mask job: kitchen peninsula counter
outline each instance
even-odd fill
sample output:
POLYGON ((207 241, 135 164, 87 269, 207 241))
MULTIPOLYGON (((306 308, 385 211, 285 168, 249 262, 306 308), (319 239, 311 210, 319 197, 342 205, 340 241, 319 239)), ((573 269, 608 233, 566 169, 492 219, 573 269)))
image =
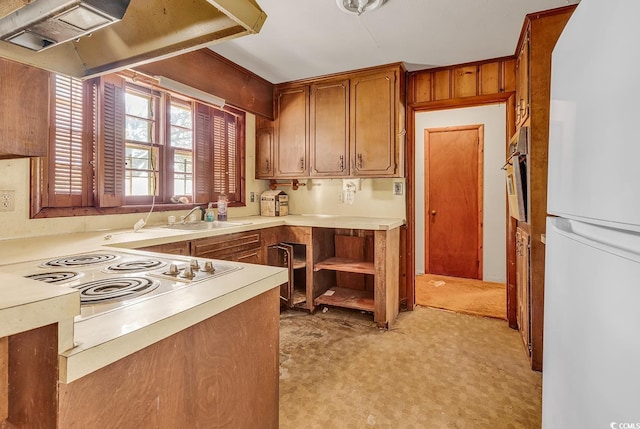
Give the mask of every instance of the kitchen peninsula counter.
MULTIPOLYGON (((279 268, 238 263, 245 268, 218 279, 209 280, 114 311, 76 322, 74 335, 75 347, 68 350, 61 346, 60 381, 70 382, 191 325, 288 281, 286 271, 279 268)), ((114 248, 133 249, 148 246, 286 225, 329 228, 347 228, 377 230, 391 230, 404 224, 404 219, 317 215, 290 215, 285 217, 270 217, 254 216, 230 219, 236 226, 199 231, 170 229, 163 225, 149 225, 136 232, 129 230, 105 230, 4 240, 0 240, 0 275, 9 276, 6 265, 114 248)), ((0 294, 0 320, 5 316, 12 318, 16 309, 12 304, 19 296, 24 302, 24 314, 40 313, 27 310, 36 307, 41 298, 32 294, 38 291, 56 299, 78 300, 77 292, 57 289, 39 282, 13 276, 13 281, 7 282, 13 289, 0 294)), ((66 303, 64 307, 48 305, 49 317, 60 320, 73 318, 78 312, 77 305, 66 303), (56 313, 61 307, 67 310, 64 316, 56 313)), ((43 314, 37 314, 39 318, 47 317, 43 314)))

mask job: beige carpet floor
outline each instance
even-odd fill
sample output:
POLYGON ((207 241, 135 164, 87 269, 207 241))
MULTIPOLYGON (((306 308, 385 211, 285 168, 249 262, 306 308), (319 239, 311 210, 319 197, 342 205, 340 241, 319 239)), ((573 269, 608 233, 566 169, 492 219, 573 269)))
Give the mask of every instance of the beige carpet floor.
POLYGON ((485 282, 480 280, 466 279, 428 274, 416 275, 416 303, 419 305, 445 309, 461 313, 497 318, 506 320, 506 289, 504 283, 485 282))
POLYGON ((280 374, 280 429, 316 428, 329 429, 355 428, 422 429, 456 428, 475 429, 539 428, 541 416, 541 374, 530 370, 518 333, 508 328, 506 321, 453 313, 437 309, 418 307, 414 312, 401 312, 394 327, 389 332, 376 328, 370 315, 355 311, 332 308, 326 313, 318 312, 314 315, 293 311, 284 312, 281 317, 280 374))

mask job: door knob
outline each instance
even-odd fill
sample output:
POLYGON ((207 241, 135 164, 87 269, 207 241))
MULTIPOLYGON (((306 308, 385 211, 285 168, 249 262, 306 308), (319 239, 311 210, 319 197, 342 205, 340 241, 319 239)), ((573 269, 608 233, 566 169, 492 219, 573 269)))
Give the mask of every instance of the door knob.
POLYGON ((431 213, 432 215, 436 215, 436 210, 432 210, 431 213))

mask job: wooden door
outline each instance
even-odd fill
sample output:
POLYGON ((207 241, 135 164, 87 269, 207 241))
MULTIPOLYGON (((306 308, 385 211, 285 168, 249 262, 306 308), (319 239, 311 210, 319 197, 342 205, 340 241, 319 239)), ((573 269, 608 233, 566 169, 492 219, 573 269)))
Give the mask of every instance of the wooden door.
POLYGON ((277 163, 275 177, 303 177, 308 175, 308 147, 307 142, 308 138, 309 98, 309 86, 283 89, 276 96, 276 123, 277 130, 276 159, 277 163))
POLYGON ((336 177, 349 175, 348 147, 349 143, 349 79, 332 82, 327 82, 311 85, 310 96, 310 136, 311 176, 325 176, 336 177))
POLYGON ((425 130, 425 268, 427 273, 477 279, 482 279, 482 205, 483 125, 478 125, 465 126, 425 130))
POLYGON ((352 78, 350 83, 351 131, 350 142, 352 175, 360 176, 393 177, 396 173, 397 168, 396 157, 395 105, 396 101, 396 75, 393 70, 388 72, 362 76, 352 78))

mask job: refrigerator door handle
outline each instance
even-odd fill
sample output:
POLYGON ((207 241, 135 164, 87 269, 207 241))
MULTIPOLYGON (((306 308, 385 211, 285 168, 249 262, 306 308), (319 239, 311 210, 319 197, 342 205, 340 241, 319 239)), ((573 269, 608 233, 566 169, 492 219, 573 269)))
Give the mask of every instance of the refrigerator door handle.
POLYGON ((639 262, 640 262, 640 233, 632 231, 623 231, 616 229, 599 226, 564 218, 552 218, 551 225, 558 233, 568 238, 598 249, 604 251, 639 262))

